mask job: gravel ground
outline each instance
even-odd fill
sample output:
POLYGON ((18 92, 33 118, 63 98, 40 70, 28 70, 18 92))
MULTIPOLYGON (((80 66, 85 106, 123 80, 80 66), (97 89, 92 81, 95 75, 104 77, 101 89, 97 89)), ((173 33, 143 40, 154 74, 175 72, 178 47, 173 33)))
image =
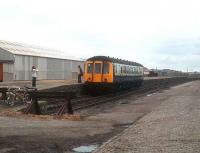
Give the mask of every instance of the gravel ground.
MULTIPOLYGON (((169 90, 164 92, 165 96, 160 100, 164 102, 153 110, 152 112, 138 120, 136 124, 131 125, 128 129, 125 130, 120 134, 102 145, 95 153, 153 153, 195 153, 200 152, 200 88, 200 81, 196 81, 174 87, 169 90), (167 96, 167 99, 163 98, 167 96)), ((159 95, 152 95, 151 98, 155 98, 159 95)))
MULTIPOLYGON (((190 129, 194 133, 197 129, 198 120, 190 124, 182 125, 182 127, 175 125, 182 122, 182 118, 186 118, 184 110, 188 111, 188 114, 198 116, 198 103, 196 103, 198 99, 200 82, 196 81, 197 82, 188 83, 181 85, 159 92, 152 94, 146 94, 138 97, 134 95, 113 102, 107 103, 83 110, 79 112, 74 112, 78 115, 81 115, 81 119, 74 121, 67 120, 41 119, 24 118, 19 116, 15 117, 7 117, 0 114, 0 153, 74 153, 71 149, 84 145, 91 145, 96 144, 100 145, 120 133, 122 133, 122 135, 111 140, 110 147, 106 145, 105 147, 105 151, 99 150, 102 152, 110 152, 108 150, 119 153, 124 152, 152 152, 156 152, 157 147, 163 148, 163 146, 158 146, 161 144, 165 145, 165 140, 167 139, 168 144, 174 144, 174 147, 183 143, 183 148, 185 151, 184 145, 190 142, 182 138, 176 139, 173 131, 177 130, 181 136, 187 135, 186 136, 192 144, 198 144, 197 138, 189 139, 189 136, 195 135, 190 133, 190 129), (181 115, 174 119, 175 113, 181 113, 181 115), (174 112, 175 109, 180 109, 180 112, 174 112), (172 131, 168 130, 167 125, 172 129, 172 131), (166 138, 170 134, 170 141, 166 138), (165 117, 165 115, 170 115, 170 117, 165 117), (164 140, 163 135, 167 135, 164 140), (123 131, 131 126, 128 130, 123 131), (115 148, 117 144, 118 149, 115 148), (152 142, 150 145, 149 141, 152 142), (189 128, 188 126, 193 126, 189 128), (127 132, 129 132, 127 137, 127 132)), ((7 108, 0 105, 0 112, 7 108)), ((193 118, 191 120, 188 116, 188 122, 192 122, 193 118)), ((168 152, 173 152, 172 148, 168 152)))

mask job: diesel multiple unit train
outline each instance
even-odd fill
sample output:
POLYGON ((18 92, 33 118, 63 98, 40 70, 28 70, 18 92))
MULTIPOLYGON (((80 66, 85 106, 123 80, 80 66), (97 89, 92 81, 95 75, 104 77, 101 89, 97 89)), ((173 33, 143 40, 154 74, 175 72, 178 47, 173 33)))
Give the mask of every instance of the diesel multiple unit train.
POLYGON ((109 90, 111 91, 134 87, 138 87, 142 84, 143 78, 143 67, 141 64, 134 62, 103 56, 94 56, 94 57, 87 59, 84 66, 84 79, 85 81, 84 86, 86 90, 94 91, 101 90, 107 91, 109 90))

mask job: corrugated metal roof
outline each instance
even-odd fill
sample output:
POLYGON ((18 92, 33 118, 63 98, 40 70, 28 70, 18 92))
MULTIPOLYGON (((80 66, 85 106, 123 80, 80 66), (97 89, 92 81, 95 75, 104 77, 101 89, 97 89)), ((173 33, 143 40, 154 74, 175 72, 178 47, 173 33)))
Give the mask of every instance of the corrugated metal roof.
POLYGON ((35 56, 44 57, 55 58, 62 59, 77 60, 82 61, 84 60, 80 59, 72 57, 66 55, 66 53, 60 50, 46 48, 32 45, 25 44, 21 43, 13 42, 8 41, 0 40, 0 48, 1 48, 12 53, 12 54, 21 55, 35 56))

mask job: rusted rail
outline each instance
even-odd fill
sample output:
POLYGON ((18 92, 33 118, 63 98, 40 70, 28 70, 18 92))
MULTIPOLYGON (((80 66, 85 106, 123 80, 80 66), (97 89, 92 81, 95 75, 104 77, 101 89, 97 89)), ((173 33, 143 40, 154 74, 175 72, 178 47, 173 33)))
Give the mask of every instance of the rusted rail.
MULTIPOLYGON (((28 95, 29 94, 31 98, 31 102, 26 108, 24 111, 27 114, 31 113, 40 115, 41 114, 49 114, 62 115, 66 113, 71 114, 73 114, 73 110, 74 111, 82 109, 111 101, 115 101, 116 100, 125 97, 123 96, 134 95, 143 94, 148 92, 152 92, 165 88, 172 86, 190 81, 199 80, 199 78, 191 78, 181 77, 177 78, 169 78, 157 80, 145 80, 139 90, 132 90, 121 92, 111 94, 95 97, 82 97, 78 98, 77 96, 75 99, 75 93, 77 92, 61 91, 28 91, 28 95), (39 100, 44 100, 48 102, 43 104, 48 106, 44 107, 43 108, 41 101, 39 100), (44 108, 48 108, 46 110, 42 109, 44 108)), ((2 97, 3 99, 6 95, 7 88, 0 88, 0 93, 2 93, 1 99, 2 97)))
POLYGON ((36 91, 32 91, 34 92, 29 92, 30 98, 31 98, 31 102, 27 107, 24 112, 24 113, 29 114, 29 113, 34 114, 40 115, 41 114, 41 110, 39 105, 38 100, 43 99, 51 99, 49 98, 56 99, 64 99, 64 101, 61 105, 56 114, 57 115, 62 115, 66 113, 71 114, 73 114, 73 112, 71 104, 71 100, 74 96, 75 98, 75 93, 69 92, 52 92, 36 91))
POLYGON ((116 93, 106 95, 85 99, 82 100, 82 99, 74 101, 73 105, 73 109, 74 111, 90 107, 108 102, 113 102, 119 99, 126 97, 130 95, 135 95, 137 96, 149 93, 152 93, 169 87, 184 83, 191 81, 199 80, 199 78, 193 78, 179 77, 177 78, 169 78, 161 80, 146 80, 144 81, 142 86, 138 89, 131 89, 124 91, 123 91, 116 93))

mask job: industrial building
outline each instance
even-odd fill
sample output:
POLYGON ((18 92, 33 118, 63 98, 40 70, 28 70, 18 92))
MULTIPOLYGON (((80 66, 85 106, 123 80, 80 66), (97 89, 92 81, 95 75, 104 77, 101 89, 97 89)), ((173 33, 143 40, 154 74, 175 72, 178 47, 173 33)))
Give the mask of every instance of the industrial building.
POLYGON ((38 70, 38 80, 70 80, 77 79, 78 69, 78 65, 80 65, 83 69, 84 61, 84 60, 74 58, 66 56, 62 51, 34 46, 20 43, 5 41, 0 40, 0 82, 8 82, 18 80, 31 80, 32 77, 31 72, 32 66, 36 66, 38 70))

